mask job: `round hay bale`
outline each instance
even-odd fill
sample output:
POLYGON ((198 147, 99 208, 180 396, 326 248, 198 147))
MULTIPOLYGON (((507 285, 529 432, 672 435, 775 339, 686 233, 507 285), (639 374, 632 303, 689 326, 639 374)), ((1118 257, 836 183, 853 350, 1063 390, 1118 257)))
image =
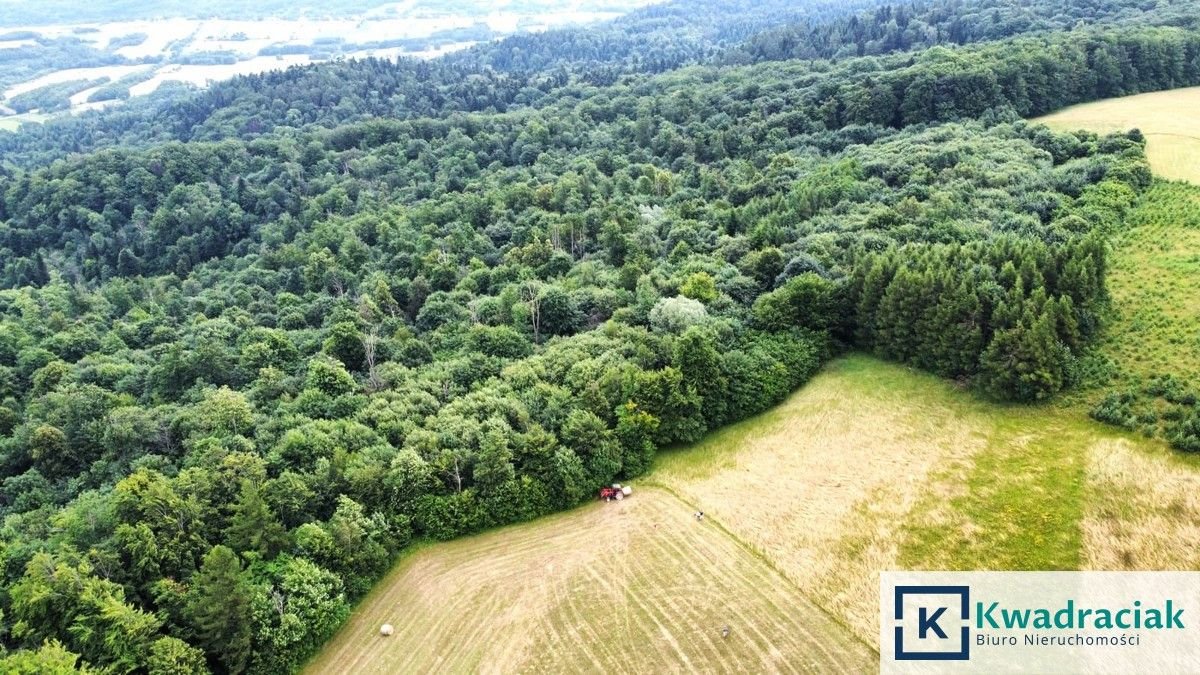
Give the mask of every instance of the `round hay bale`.
POLYGON ((380 635, 385 637, 393 635, 394 629, 391 624, 383 624, 380 629, 380 635))
POLYGON ((627 485, 622 488, 621 489, 621 493, 622 491, 623 495, 627 496, 631 495, 633 489, 629 486, 627 485))

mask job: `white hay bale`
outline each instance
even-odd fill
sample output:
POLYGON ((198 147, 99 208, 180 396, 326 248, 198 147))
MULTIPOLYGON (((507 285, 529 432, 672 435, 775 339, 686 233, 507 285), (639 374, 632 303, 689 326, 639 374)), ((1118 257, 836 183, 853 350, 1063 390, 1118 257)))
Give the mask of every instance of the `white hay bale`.
POLYGON ((384 637, 393 635, 394 629, 391 624, 383 624, 380 629, 380 635, 384 637))
POLYGON ((617 483, 613 483, 615 484, 612 484, 612 488, 617 490, 621 490, 622 488, 621 484, 617 483))
POLYGON ((627 496, 631 495, 633 489, 629 486, 624 486, 621 490, 624 495, 627 496))

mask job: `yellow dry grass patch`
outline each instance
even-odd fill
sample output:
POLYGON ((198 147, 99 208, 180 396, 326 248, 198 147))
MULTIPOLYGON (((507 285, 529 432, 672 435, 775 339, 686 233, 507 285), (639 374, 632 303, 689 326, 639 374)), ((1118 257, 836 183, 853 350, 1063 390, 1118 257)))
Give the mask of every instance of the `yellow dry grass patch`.
POLYGON ((308 668, 311 673, 480 672, 594 672, 636 670, 650 672, 859 672, 875 669, 876 655, 829 618, 774 569, 710 521, 696 522, 689 506, 665 492, 644 488, 622 503, 595 504, 571 512, 418 551, 400 564, 360 605, 344 629, 308 668), (381 623, 393 623, 397 633, 385 639, 377 634, 381 623), (724 624, 732 629, 728 639, 720 635, 724 624))
POLYGON ((893 569, 1200 569, 1200 470, 1157 443, 1089 421, 1070 408, 991 405, 932 376, 856 354, 833 362, 813 381, 771 412, 712 434, 698 445, 662 453, 651 474, 637 482, 634 497, 619 504, 596 504, 529 523, 426 548, 406 558, 361 604, 345 628, 310 667, 310 672, 589 672, 636 669, 651 672, 861 672, 875 669, 879 571, 893 569), (398 629, 390 639, 376 635, 385 621, 398 629), (709 514, 702 523, 691 517, 697 507, 709 514), (734 630, 728 640, 719 636, 726 623, 734 630))
POLYGON ((977 425, 946 399, 953 393, 948 386, 926 388, 914 396, 914 385, 925 387, 926 378, 908 375, 902 367, 879 365, 879 369, 847 375, 845 368, 877 363, 860 358, 835 363, 769 416, 771 420, 748 435, 735 426, 683 454, 665 457, 653 474, 653 480, 672 486, 764 555, 824 607, 846 622, 863 639, 873 642, 878 634, 878 572, 899 567, 900 549, 906 535, 906 518, 923 495, 937 491, 944 500, 962 487, 949 472, 963 473, 971 465, 970 457, 986 445, 977 425), (887 379, 873 382, 873 373, 887 379))
POLYGON ((1122 544, 1135 552, 1140 565, 1161 569, 1196 569, 1200 564, 1200 495, 1200 473, 1169 453, 1160 442, 1138 438, 1091 421, 1072 409, 992 405, 931 376, 856 355, 831 363, 823 373, 771 414, 715 434, 694 448, 664 456, 651 476, 702 508, 771 561, 814 600, 871 643, 878 632, 878 580, 880 571, 899 569, 1121 569, 1129 565, 1112 552, 1122 544))
POLYGON ((1200 570, 1200 472, 1166 451, 1154 453, 1136 447, 1127 439, 1106 439, 1097 442, 1089 449, 1088 480, 1091 495, 1088 512, 1083 521, 1086 564, 1089 569, 1112 570, 1200 570))
POLYGON ((1103 133, 1139 128, 1147 138, 1147 157, 1154 173, 1165 178, 1200 183, 1200 86, 1104 100, 1071 107, 1034 120, 1059 130, 1085 129, 1103 133))

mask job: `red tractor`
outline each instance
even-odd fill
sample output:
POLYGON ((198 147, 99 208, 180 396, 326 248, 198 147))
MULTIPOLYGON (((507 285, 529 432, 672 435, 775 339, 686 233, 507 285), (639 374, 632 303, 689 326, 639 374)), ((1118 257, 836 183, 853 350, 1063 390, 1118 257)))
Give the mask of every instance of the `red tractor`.
POLYGON ((599 492, 600 499, 607 502, 613 500, 621 501, 624 497, 631 494, 632 488, 628 486, 623 487, 619 484, 614 484, 610 487, 602 487, 599 492))

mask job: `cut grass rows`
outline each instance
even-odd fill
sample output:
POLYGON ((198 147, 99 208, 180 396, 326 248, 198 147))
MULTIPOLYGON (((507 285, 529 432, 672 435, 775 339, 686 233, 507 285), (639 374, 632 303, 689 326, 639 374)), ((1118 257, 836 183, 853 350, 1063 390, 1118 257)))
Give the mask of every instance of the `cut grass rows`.
POLYGON ((879 571, 890 569, 1194 569, 1200 565, 1200 472, 1161 445, 1090 421, 1066 407, 996 406, 934 377, 856 354, 836 361, 780 408, 720 432, 693 447, 664 453, 629 501, 589 505, 567 513, 428 548, 406 558, 358 608, 349 623, 310 667, 311 672, 483 671, 488 672, 574 672, 633 668, 669 672, 693 669, 736 672, 856 672, 875 669, 879 571), (384 621, 396 625, 396 636, 381 639, 376 632, 384 621), (690 517, 696 507, 709 513, 703 524, 690 517), (727 641, 718 632, 723 624, 734 630, 727 641))
POLYGON ((654 478, 678 487, 751 543, 821 604, 848 623, 863 640, 877 635, 878 571, 889 569, 1060 569, 1080 565, 1085 447, 1099 427, 1051 409, 988 405, 936 378, 857 355, 836 362, 758 426, 717 435, 692 450, 663 457, 654 478), (1068 430, 1078 436, 1064 443, 1068 430))
POLYGON ((591 505, 569 513, 430 548, 407 558, 359 607, 345 629, 312 665, 311 672, 574 672, 636 668, 667 672, 695 668, 735 672, 850 672, 874 668, 874 654, 810 603, 801 591, 714 526, 691 518, 691 507, 664 492, 641 488, 634 498, 621 503, 591 505), (377 635, 380 623, 393 622, 397 633, 388 639, 377 635), (719 633, 725 624, 733 630, 727 639, 719 633))
POLYGON ((867 640, 877 634, 878 572, 889 569, 1191 569, 1200 564, 1194 527, 1199 515, 1193 488, 1200 474, 1160 443, 1133 436, 1089 420, 1067 406, 1003 406, 982 401, 937 378, 856 354, 835 363, 774 413, 715 436, 693 449, 664 456, 653 476, 692 497, 774 563, 788 577, 867 640), (1139 487, 1139 471, 1160 480, 1154 491, 1139 487))

